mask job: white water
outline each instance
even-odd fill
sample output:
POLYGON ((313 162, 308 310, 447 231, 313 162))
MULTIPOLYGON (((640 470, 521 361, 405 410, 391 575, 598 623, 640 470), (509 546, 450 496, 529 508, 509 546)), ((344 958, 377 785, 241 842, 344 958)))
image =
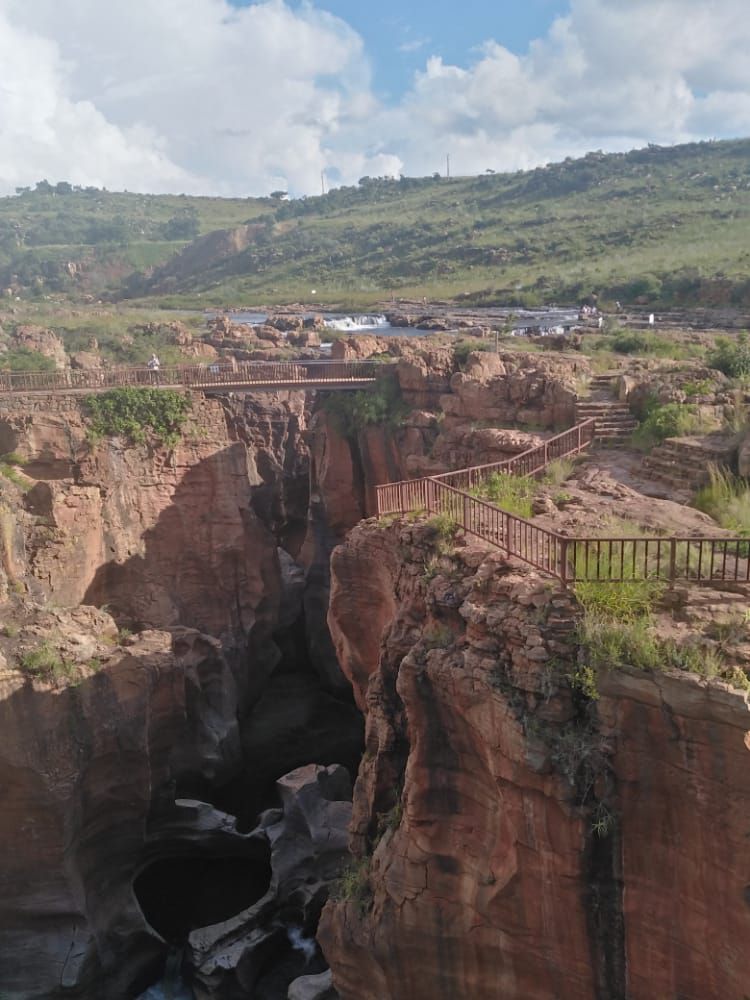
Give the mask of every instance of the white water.
POLYGON ((153 985, 136 1000, 194 1000, 194 994, 183 982, 180 975, 180 968, 182 956, 181 950, 175 949, 168 955, 163 979, 158 983, 153 985))
POLYGON ((294 949, 303 953, 308 963, 315 957, 317 945, 314 939, 305 937, 301 928, 294 926, 287 927, 287 935, 291 944, 294 949))
POLYGON ((325 319, 325 325, 327 328, 341 331, 381 330, 390 328, 390 324, 384 315, 354 315, 356 316, 333 317, 325 319))

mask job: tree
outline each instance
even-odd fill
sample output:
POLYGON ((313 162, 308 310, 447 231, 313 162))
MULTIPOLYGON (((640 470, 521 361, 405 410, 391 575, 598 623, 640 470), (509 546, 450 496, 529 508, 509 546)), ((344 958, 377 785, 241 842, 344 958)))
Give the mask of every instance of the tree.
POLYGON ((270 193, 270 198, 279 201, 286 199, 288 196, 288 192, 283 190, 277 190, 270 193))

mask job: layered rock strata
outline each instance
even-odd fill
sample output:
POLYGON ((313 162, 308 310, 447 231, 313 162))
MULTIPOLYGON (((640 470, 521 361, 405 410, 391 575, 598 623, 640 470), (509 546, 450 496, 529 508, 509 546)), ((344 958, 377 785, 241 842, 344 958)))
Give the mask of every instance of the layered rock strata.
POLYGON ((343 1000, 413 1000, 454 997, 595 1000, 676 996, 696 998, 743 997, 750 972, 744 941, 750 931, 747 888, 750 854, 745 822, 750 804, 748 761, 750 718, 747 694, 689 675, 615 671, 601 678, 599 701, 589 701, 577 689, 576 609, 571 595, 488 552, 461 545, 442 555, 430 526, 367 523, 356 529, 333 556, 330 624, 337 652, 367 718, 366 751, 355 790, 351 843, 358 867, 346 897, 325 909, 319 936, 343 1000))

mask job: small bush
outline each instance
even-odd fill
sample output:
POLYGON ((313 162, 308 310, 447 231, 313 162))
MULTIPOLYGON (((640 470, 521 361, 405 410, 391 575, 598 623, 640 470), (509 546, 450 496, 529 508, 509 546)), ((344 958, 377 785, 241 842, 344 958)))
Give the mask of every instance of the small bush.
POLYGON ((746 481, 735 477, 727 470, 712 465, 709 469, 709 483, 699 491, 694 499, 694 505, 712 517, 723 527, 741 536, 750 537, 750 484, 746 481))
POLYGON ((718 338, 715 349, 708 353, 707 360, 709 366, 720 371, 731 378, 744 378, 750 375, 750 343, 746 334, 740 334, 734 342, 727 338, 718 338))
POLYGON ((14 467, 3 462, 0 462, 0 476, 11 482, 20 489, 25 492, 29 490, 31 486, 30 481, 23 477, 14 467))
POLYGON ((650 410, 642 424, 633 434, 633 445, 645 450, 654 446, 671 437, 678 437, 711 429, 693 404, 670 403, 663 406, 658 406, 650 410))
POLYGON ((71 670, 70 664, 66 663, 57 650, 48 641, 44 641, 37 648, 22 655, 19 660, 21 667, 27 672, 33 675, 48 678, 56 678, 69 675, 71 670))
POLYGON ((447 648, 451 643, 453 639, 453 633, 449 627, 436 625, 427 629, 423 634, 423 644, 428 649, 447 648))
POLYGON ((15 638, 17 635, 19 630, 17 626, 10 624, 5 624, 0 631, 5 638, 15 638))
POLYGON ((714 389, 714 383, 708 379, 703 380, 686 382, 681 388, 687 397, 705 396, 713 393, 714 389))
POLYGON ((456 342, 453 349, 454 359, 456 363, 460 368, 464 367, 470 354, 474 352, 488 352, 494 349, 494 337, 492 342, 485 340, 468 338, 459 340, 456 342))
POLYGON ((331 895, 334 900, 354 902, 363 916, 371 904, 372 896, 372 889, 370 881, 370 858, 362 859, 352 859, 343 870, 336 883, 332 886, 331 895))
POLYGON ((399 384, 391 372, 387 371, 379 375, 378 380, 371 389, 354 392, 329 393, 324 397, 322 408, 331 417, 340 435, 354 441, 360 432, 368 426, 377 425, 393 428, 400 426, 408 410, 401 396, 399 384))
POLYGON ((566 458, 553 460, 546 468, 543 479, 543 483, 554 486, 559 486, 572 476, 575 469, 575 465, 572 459, 566 458))
POLYGON ((439 550, 447 551, 448 543, 453 541, 458 530, 459 524, 450 512, 443 512, 433 516, 427 521, 427 525, 434 531, 437 537, 439 550))
POLYGON ((36 351, 23 348, 16 348, 5 353, 0 359, 0 368, 16 373, 52 371, 56 367, 53 359, 36 351))
POLYGON ((534 480, 504 472, 497 472, 491 474, 484 482, 470 491, 474 496, 491 502, 509 513, 528 519, 532 516, 532 500, 539 486, 534 480))
POLYGON ((177 443, 191 407, 191 400, 186 394, 173 390, 153 388, 116 388, 100 394, 88 396, 82 401, 89 420, 91 438, 97 439, 103 437, 123 437, 134 443, 144 443, 149 432, 166 445, 172 447, 177 443))

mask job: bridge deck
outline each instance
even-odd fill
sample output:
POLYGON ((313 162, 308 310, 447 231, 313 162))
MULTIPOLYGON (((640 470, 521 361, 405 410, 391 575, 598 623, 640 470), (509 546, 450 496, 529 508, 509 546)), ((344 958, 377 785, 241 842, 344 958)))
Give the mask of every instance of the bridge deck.
POLYGON ((321 389, 331 391, 350 391, 374 385, 383 366, 376 362, 358 361, 300 361, 296 362, 245 362, 234 365, 218 364, 162 368, 157 372, 143 367, 102 369, 87 371, 72 370, 24 373, 0 373, 0 394, 53 393, 78 394, 102 392, 112 388, 135 387, 190 390, 205 393, 321 389))

